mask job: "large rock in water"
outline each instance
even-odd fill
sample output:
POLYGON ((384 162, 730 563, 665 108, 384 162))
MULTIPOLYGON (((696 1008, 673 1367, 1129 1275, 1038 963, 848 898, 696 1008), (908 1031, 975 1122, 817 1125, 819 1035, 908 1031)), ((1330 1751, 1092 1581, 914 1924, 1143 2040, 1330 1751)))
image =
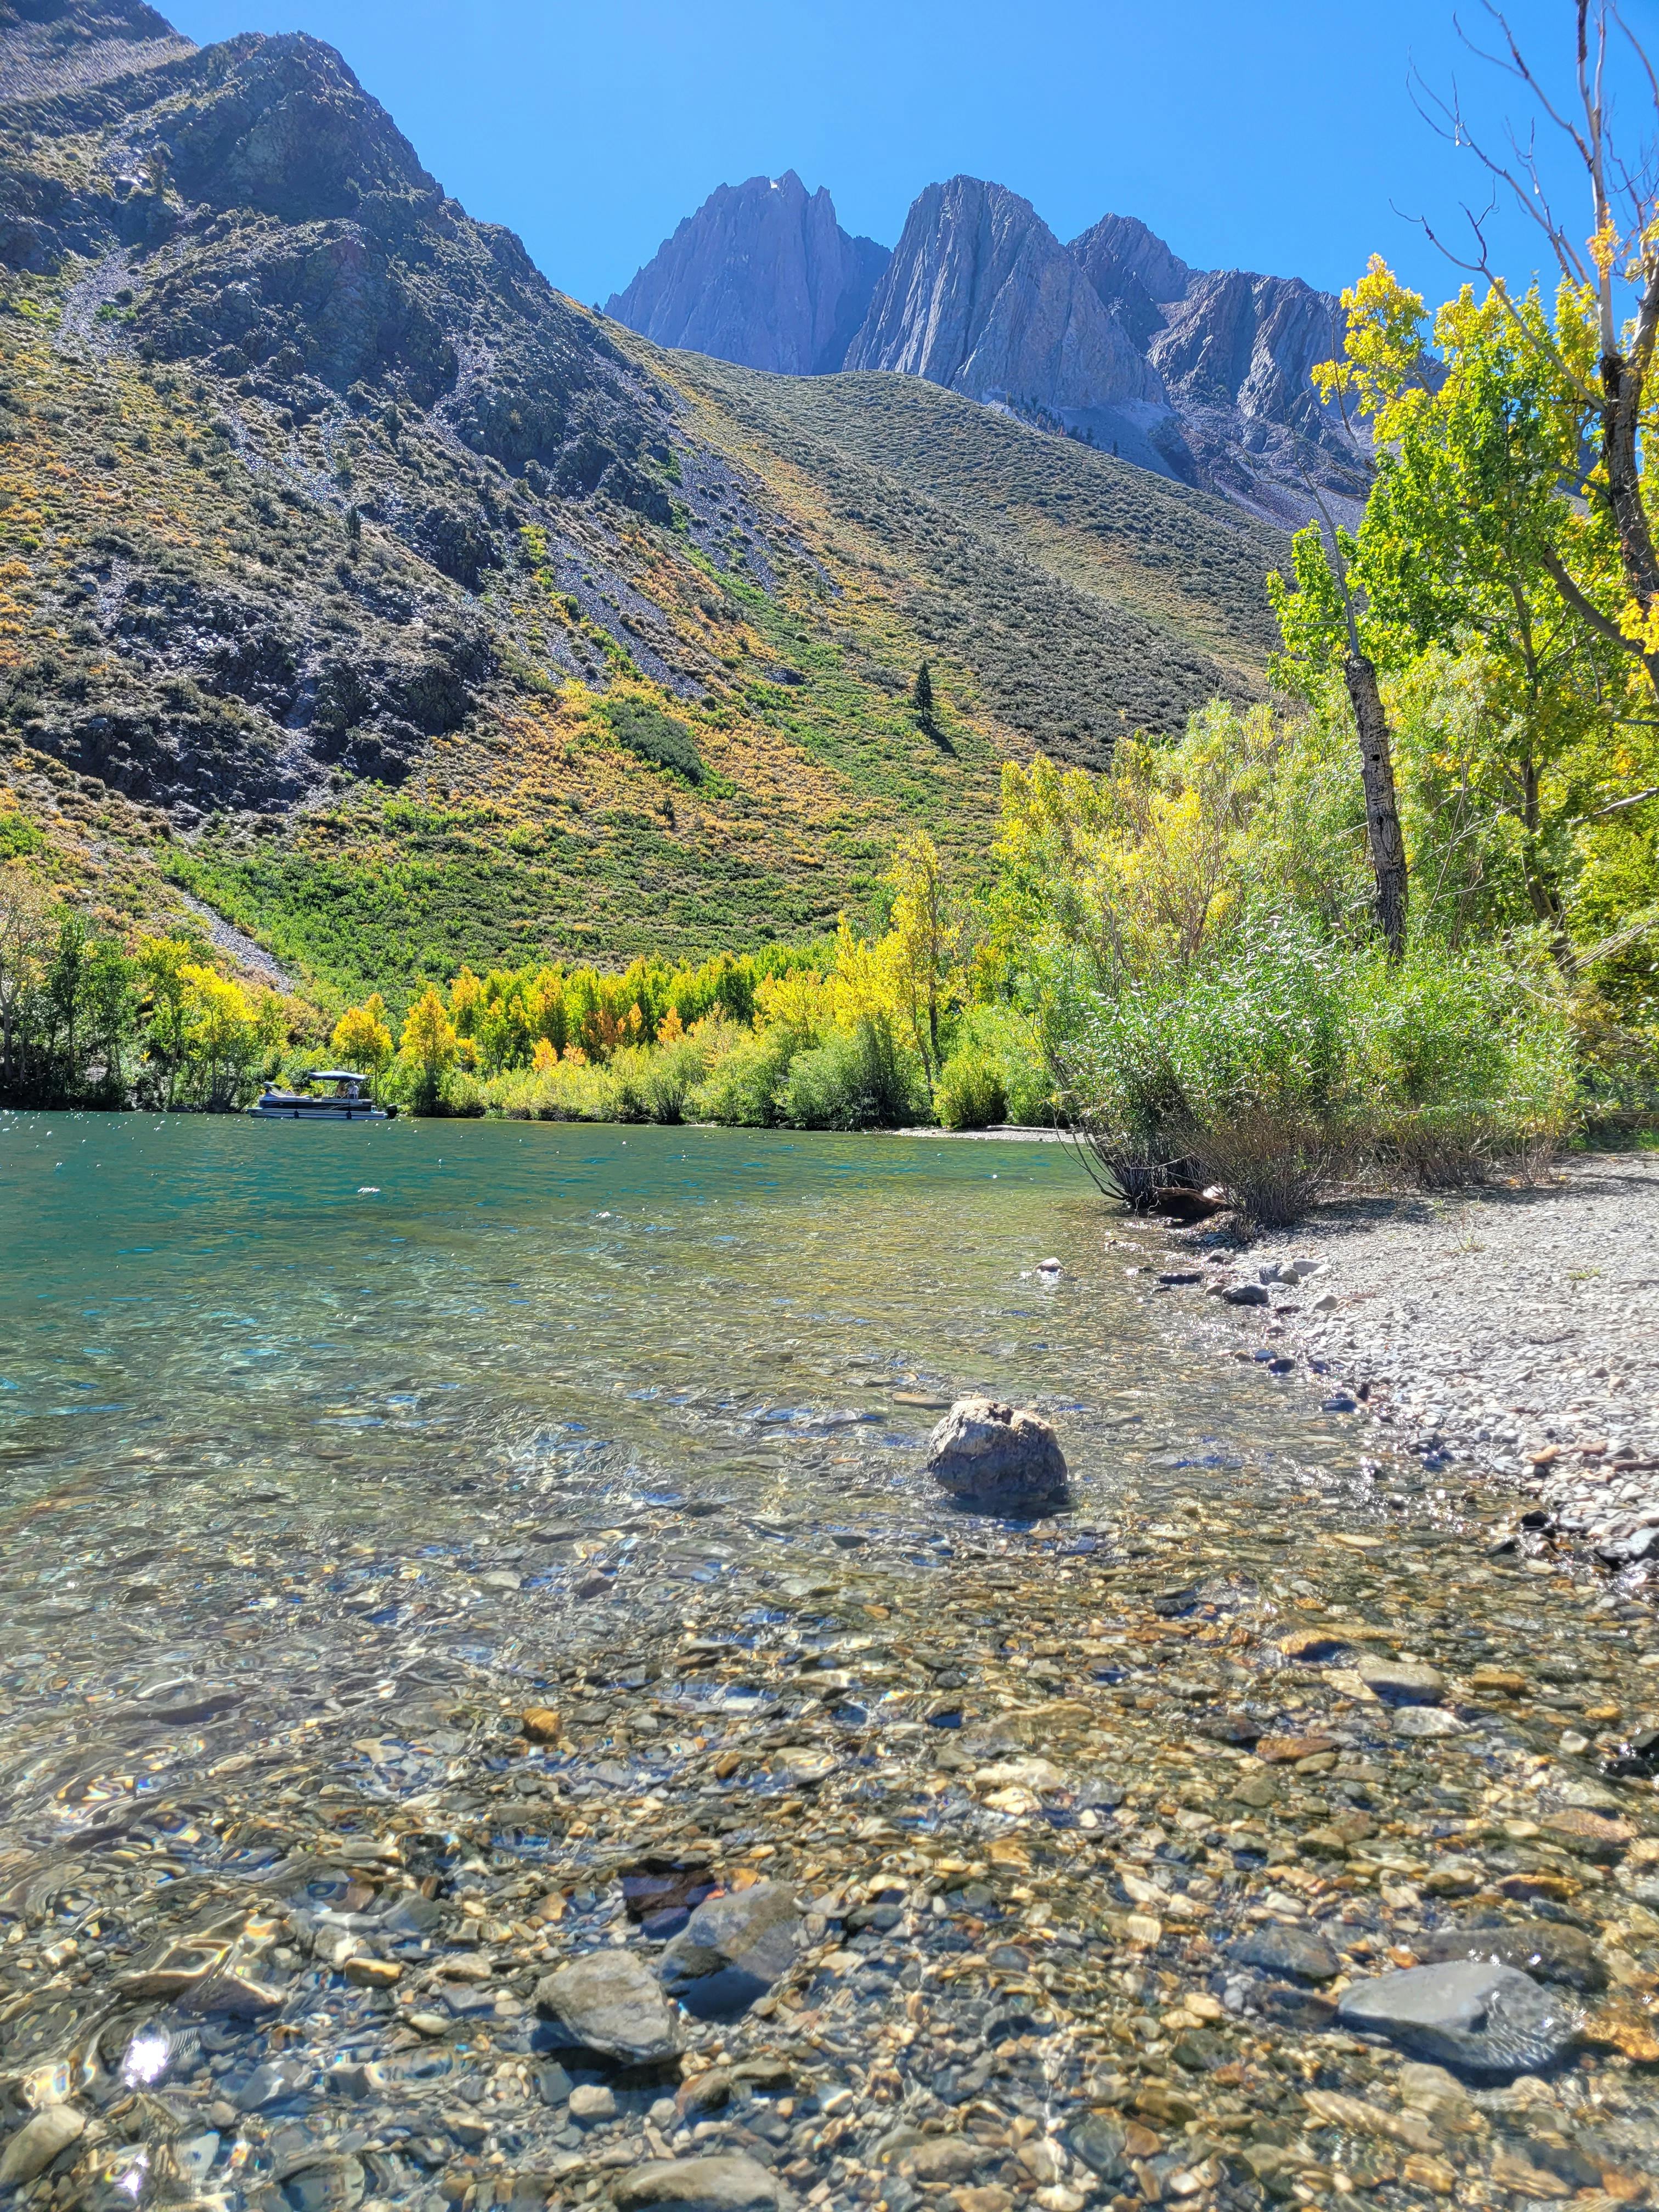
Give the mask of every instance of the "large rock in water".
POLYGON ((21 2187, 36 2179, 70 2144, 77 2141, 86 2128, 85 2116, 73 2106, 63 2103, 36 2112, 11 2137, 0 2160, 0 2188, 21 2187))
POLYGON ((1607 1985, 1607 1972, 1589 1936, 1576 1927, 1540 1919, 1496 1924, 1465 1923, 1429 1936, 1413 1946, 1425 1964, 1460 1960, 1480 1960, 1526 1972, 1535 1979, 1585 1991, 1599 1990, 1607 1985))
POLYGON ((984 1398, 958 1400, 936 1426, 929 1440, 926 1471, 957 1498, 994 1510, 1015 1510, 1061 1502, 1067 1490, 1067 1467, 1054 1429, 1036 1413, 984 1398))
POLYGON ((684 1929, 666 1947, 659 1967, 665 1984, 694 2017, 732 2020, 769 1990, 792 1963, 799 1906, 793 1892, 780 1881, 761 1881, 745 1890, 708 1899, 696 1908, 684 1929))
POLYGON ((574 2042, 597 2052, 633 2063, 647 2063, 670 2057, 680 2047, 679 2030, 659 1983, 635 1956, 624 1950, 606 1948, 587 1954, 543 1978, 536 1987, 535 2002, 540 2012, 562 2027, 574 2042))
POLYGON ((1471 2071, 1496 2075, 1542 2072, 1566 2055, 1579 2038, 1582 2022, 1573 2008, 1557 1993, 1546 1990, 1527 1973, 1498 1962, 1466 1960, 1419 1966, 1353 1984, 1342 1994, 1338 2013, 1343 2025, 1350 2029, 1382 2034, 1417 2055, 1471 2071))
POLYGON ((777 2185, 765 2168, 754 2160, 741 2154, 644 2162, 633 2167, 615 2185, 613 2197, 617 2212, 769 2212, 780 2203, 777 2185))

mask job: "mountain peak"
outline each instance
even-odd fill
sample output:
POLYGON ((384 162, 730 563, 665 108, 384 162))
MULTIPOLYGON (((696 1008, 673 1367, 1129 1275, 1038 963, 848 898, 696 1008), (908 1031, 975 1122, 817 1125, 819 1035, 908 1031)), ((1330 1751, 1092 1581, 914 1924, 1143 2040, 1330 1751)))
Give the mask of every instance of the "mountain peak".
POLYGON ((867 319, 845 357, 848 369, 885 369, 920 375, 978 398, 1024 404, 1091 408, 1159 398, 1156 376, 1030 203, 1003 185, 959 174, 926 189, 912 206, 899 244, 873 297, 867 319))
POLYGON ((755 368, 789 374, 817 374, 840 368, 888 256, 885 248, 841 229, 827 189, 810 193, 793 168, 777 179, 756 176, 738 185, 721 185, 675 232, 623 293, 612 296, 605 311, 660 344, 702 351, 755 368))
POLYGON ((914 375, 1064 430, 1144 467, 1219 493, 1267 520, 1296 524, 1308 518, 1308 468, 1341 507, 1350 507, 1364 472, 1310 389, 1310 368, 1341 347, 1340 303, 1297 280, 1192 268, 1139 218, 1111 213, 1064 246, 1024 197, 1000 183, 962 172, 927 185, 914 201, 893 253, 839 231, 825 191, 809 196, 793 171, 719 189, 610 305, 610 313, 659 343, 788 373, 878 370, 914 375), (845 274, 852 253, 861 254, 855 279, 845 274))
POLYGON ((1185 297, 1194 270, 1139 218, 1109 214, 1071 242, 1068 251, 1106 298, 1122 292, 1131 284, 1139 287, 1150 300, 1164 305, 1185 297))

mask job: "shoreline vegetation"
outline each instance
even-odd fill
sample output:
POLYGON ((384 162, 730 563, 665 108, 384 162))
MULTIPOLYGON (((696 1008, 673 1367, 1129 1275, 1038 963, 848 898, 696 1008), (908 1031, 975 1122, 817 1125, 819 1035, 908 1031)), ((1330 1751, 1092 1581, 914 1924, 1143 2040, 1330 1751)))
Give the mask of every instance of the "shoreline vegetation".
MULTIPOLYGON (((1212 703, 1173 744, 1126 738, 1106 775, 1008 763, 990 876, 975 887, 953 881, 924 831, 896 848, 866 935, 843 916, 836 939, 678 965, 640 959, 618 974, 553 963, 455 975, 348 1006, 319 1005, 226 975, 205 943, 175 935, 120 943, 14 863, 0 873, 0 1096, 15 1104, 229 1111, 326 1060, 369 1075, 380 1100, 414 1114, 827 1129, 1059 1127, 1077 1139, 1104 1188, 1147 1209, 1171 1186, 1217 1192, 1249 1229, 1279 1227, 1355 1178, 1435 1189, 1540 1176, 1577 1134, 1640 1128, 1654 1115, 1655 1030, 1648 973, 1562 952, 1546 927, 1481 887, 1496 912, 1478 929, 1443 854, 1418 896, 1410 938, 1396 957, 1371 922, 1363 781, 1340 702, 1321 700, 1287 711, 1212 703)), ((1407 750, 1402 782, 1419 883, 1428 874, 1436 822, 1407 750)))

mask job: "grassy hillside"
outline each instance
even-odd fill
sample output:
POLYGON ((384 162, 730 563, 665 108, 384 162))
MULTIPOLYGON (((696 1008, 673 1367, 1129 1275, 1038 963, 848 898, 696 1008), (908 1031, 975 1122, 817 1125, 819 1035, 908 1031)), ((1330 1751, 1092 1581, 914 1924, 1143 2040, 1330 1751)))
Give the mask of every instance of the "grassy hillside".
MULTIPOLYGON (((732 427, 811 481, 841 523, 874 529, 890 547, 909 550, 916 572, 914 603, 919 620, 981 656, 977 630, 1010 628, 1000 575, 1029 570, 1021 592, 1046 594, 1042 603, 1059 629, 1117 623, 1123 662, 1096 674, 1106 703, 1136 722, 1161 725, 1189 711, 1194 684, 1217 689, 1217 665, 1252 690, 1277 637, 1262 588, 1263 574, 1288 557, 1284 536, 1219 501, 1087 447, 1047 434, 921 379, 873 373, 804 379, 765 376, 702 357, 653 354, 653 368, 707 404, 709 436, 728 446, 732 427), (1093 601, 1103 614, 1085 613, 1077 600, 1093 601)), ((1036 736, 1045 726, 1035 712, 1018 721, 1022 690, 1011 668, 1005 712, 1036 736)))
POLYGON ((161 40, 137 0, 42 0, 44 13, 106 58, 0 114, 0 846, 79 899, 134 922, 180 915, 185 893, 230 920, 324 995, 543 955, 611 958, 814 936, 866 902, 895 836, 921 823, 971 872, 989 844, 1000 758, 1034 747, 1099 763, 1125 723, 1170 727, 1211 691, 1255 689, 1267 641, 1261 578, 1283 544, 1221 505, 908 379, 773 380, 653 348, 551 291, 507 234, 469 221, 329 50, 307 39, 246 39, 198 52, 161 40), (936 732, 919 727, 908 690, 926 656, 941 702, 936 732), (299 102, 305 129, 273 134, 260 118, 299 102))

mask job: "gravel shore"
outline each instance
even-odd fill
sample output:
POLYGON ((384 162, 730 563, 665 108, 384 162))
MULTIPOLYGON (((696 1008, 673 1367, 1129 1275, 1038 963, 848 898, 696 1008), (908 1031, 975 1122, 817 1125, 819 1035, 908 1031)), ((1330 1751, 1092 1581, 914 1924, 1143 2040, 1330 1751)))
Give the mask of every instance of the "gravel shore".
POLYGON ((1327 1402, 1350 1395, 1395 1453, 1417 1456, 1429 1473, 1455 1467, 1514 1485, 1527 1494, 1528 1543, 1566 1540, 1640 1581, 1659 1558, 1659 1157, 1626 1152, 1574 1159, 1542 1188, 1493 1188, 1447 1197, 1359 1198, 1326 1206, 1293 1235, 1263 1239, 1244 1255, 1209 1253, 1209 1290, 1261 1285, 1267 1304, 1237 1310, 1237 1322, 1261 1323, 1255 1349, 1297 1356, 1304 1380, 1327 1402))

